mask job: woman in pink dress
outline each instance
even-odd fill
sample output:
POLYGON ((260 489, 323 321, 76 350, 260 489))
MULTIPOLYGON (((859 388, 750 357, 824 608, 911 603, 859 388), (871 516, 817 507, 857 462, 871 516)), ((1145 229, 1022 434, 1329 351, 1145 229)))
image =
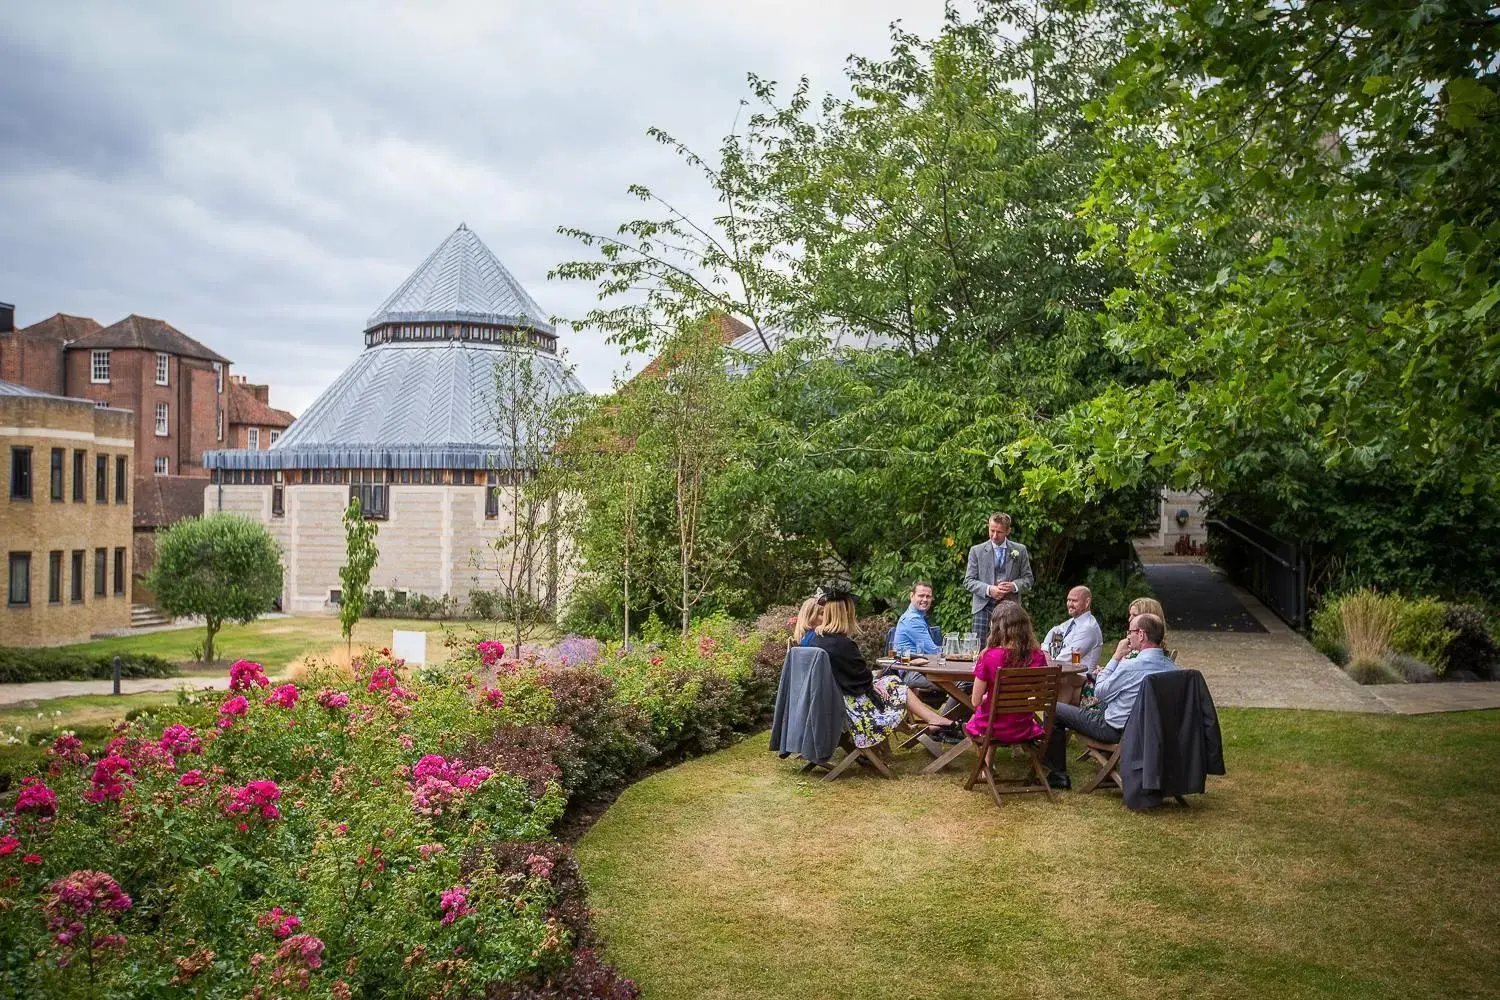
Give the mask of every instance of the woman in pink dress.
MULTIPOLYGON (((984 737, 984 721, 989 718, 991 696, 999 670, 1019 666, 1041 668, 1047 665, 1046 657, 1039 647, 1030 618, 1018 602, 1008 601, 1000 603, 993 615, 985 649, 975 664, 972 698, 976 708, 965 728, 968 735, 977 741, 984 737)), ((990 721, 990 734, 995 742, 1007 744, 1020 743, 1039 738, 1045 729, 1032 712, 1003 713, 990 721)))

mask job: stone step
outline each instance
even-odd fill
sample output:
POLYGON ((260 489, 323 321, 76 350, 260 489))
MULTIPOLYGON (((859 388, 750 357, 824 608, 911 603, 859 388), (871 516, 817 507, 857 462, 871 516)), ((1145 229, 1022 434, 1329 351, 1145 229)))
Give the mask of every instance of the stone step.
POLYGON ((148 605, 132 604, 131 609, 131 628, 137 628, 152 627, 172 624, 172 619, 156 609, 148 605))

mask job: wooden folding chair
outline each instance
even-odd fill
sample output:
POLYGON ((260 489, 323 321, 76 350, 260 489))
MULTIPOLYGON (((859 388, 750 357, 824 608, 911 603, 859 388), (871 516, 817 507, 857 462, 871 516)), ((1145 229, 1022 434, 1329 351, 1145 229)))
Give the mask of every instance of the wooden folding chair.
POLYGON ((846 752, 844 757, 823 776, 824 781, 835 780, 857 762, 871 768, 884 777, 894 780, 894 775, 879 752, 885 741, 872 747, 860 748, 855 745, 848 731, 841 735, 840 743, 846 752))
POLYGON ((1054 725, 1056 703, 1061 676, 1061 668, 1012 668, 999 670, 989 700, 990 708, 983 726, 984 735, 978 742, 976 763, 964 787, 969 791, 983 777, 997 806, 1002 806, 1002 794, 1041 792, 1053 799, 1052 790, 1047 780, 1048 772, 1044 762, 1044 753, 1054 725), (1012 713, 1040 713, 1044 729, 1037 739, 1018 744, 1003 743, 992 739, 990 721, 997 716, 1012 713), (1018 745, 1026 748, 1032 774, 1015 779, 995 779, 995 747, 1018 745))
POLYGON ((1117 789, 1122 789, 1118 772, 1120 753, 1120 744, 1107 742, 1088 737, 1081 733, 1074 733, 1084 748, 1082 758, 1093 759, 1101 768, 1091 781, 1080 790, 1084 793, 1092 793, 1104 785, 1117 789))

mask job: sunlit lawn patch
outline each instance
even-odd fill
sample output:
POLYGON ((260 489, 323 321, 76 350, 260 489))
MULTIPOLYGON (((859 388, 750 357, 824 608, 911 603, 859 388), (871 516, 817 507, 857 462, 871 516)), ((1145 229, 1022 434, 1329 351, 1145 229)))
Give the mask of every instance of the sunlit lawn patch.
POLYGON ((1500 979, 1500 947, 1491 931, 1500 915, 1500 775, 1500 712, 1410 718, 1229 709, 1222 715, 1230 773, 1185 811, 1170 804, 1152 814, 1129 814, 1115 796, 1068 794, 1053 802, 1027 797, 997 810, 987 795, 964 792, 958 769, 938 778, 918 777, 919 757, 902 755, 897 783, 862 775, 830 785, 808 779, 766 750, 764 737, 658 775, 629 789, 578 846, 612 959, 653 998, 1080 996, 1478 996, 1500 979))

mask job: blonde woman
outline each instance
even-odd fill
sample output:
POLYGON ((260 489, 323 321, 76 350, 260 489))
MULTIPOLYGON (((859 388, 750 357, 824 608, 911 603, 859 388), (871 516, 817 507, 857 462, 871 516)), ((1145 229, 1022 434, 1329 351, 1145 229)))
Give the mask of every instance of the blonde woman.
POLYGON ((887 675, 876 680, 851 637, 855 627, 855 610, 852 595, 835 590, 824 598, 821 621, 809 646, 823 650, 828 654, 835 680, 843 694, 849 730, 857 747, 864 748, 875 746, 887 738, 909 712, 931 726, 938 733, 957 733, 959 723, 948 720, 919 700, 896 674, 887 675))
POLYGON ((818 597, 814 596, 809 598, 802 603, 792 629, 792 635, 788 645, 809 646, 815 636, 815 630, 822 620, 821 609, 818 597))

